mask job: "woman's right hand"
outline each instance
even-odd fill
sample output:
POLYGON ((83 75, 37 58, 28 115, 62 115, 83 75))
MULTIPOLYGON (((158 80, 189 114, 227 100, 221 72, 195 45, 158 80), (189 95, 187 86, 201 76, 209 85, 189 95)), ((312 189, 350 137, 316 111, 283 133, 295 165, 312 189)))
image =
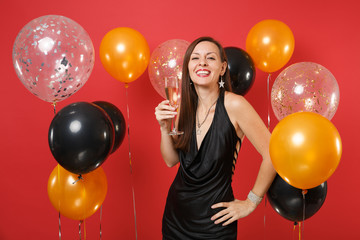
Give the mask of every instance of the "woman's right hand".
POLYGON ((171 121, 177 114, 176 108, 173 107, 169 105, 169 100, 164 100, 155 108, 155 112, 156 118, 160 126, 161 131, 164 131, 169 132, 171 127, 171 121))

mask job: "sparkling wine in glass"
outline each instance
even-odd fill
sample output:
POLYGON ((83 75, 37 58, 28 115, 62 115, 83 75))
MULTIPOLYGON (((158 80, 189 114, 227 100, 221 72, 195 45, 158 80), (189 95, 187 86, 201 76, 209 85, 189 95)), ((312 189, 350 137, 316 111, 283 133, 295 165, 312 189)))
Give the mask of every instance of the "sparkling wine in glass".
MULTIPOLYGON (((179 78, 175 77, 165 77, 165 90, 166 96, 169 101, 171 106, 176 108, 176 110, 179 106, 180 95, 179 88, 179 78)), ((175 122, 175 116, 172 121, 173 128, 171 132, 169 132, 169 135, 179 135, 183 134, 183 132, 176 129, 175 122)))

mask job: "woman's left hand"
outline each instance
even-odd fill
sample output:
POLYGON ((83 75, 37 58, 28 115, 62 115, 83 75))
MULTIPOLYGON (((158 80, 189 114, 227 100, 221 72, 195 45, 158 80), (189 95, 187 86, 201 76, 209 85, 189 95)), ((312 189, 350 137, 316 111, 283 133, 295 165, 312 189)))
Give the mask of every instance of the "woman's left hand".
POLYGON ((223 223, 223 227, 239 219, 247 216, 255 210, 257 206, 256 204, 247 199, 245 201, 241 201, 236 199, 234 201, 228 202, 222 202, 215 204, 210 207, 213 209, 218 208, 220 207, 225 208, 216 214, 212 216, 211 220, 215 221, 214 223, 216 224, 223 223))

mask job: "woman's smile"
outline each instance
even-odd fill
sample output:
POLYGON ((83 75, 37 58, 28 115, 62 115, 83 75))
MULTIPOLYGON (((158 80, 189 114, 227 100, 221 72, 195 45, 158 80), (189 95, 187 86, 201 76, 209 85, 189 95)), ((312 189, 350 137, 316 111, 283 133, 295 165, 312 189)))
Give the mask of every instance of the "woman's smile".
POLYGON ((200 69, 196 71, 197 76, 200 77, 208 77, 211 73, 211 71, 204 69, 200 69))

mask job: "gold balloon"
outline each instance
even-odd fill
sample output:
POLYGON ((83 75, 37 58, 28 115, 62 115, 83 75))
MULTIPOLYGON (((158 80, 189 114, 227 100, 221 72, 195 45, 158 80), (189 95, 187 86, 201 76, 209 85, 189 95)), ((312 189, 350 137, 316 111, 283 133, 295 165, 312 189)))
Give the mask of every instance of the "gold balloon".
POLYGON ((342 143, 339 133, 334 125, 326 118, 317 113, 307 112, 298 112, 289 115, 281 120, 274 129, 270 141, 270 154, 273 165, 275 169, 282 178, 291 185, 297 188, 304 189, 308 189, 316 187, 326 181, 333 173, 339 164, 342 152, 342 143))
POLYGON ((265 72, 270 73, 274 72, 278 70, 284 66, 290 59, 293 53, 295 44, 294 37, 290 28, 284 23, 278 20, 268 19, 270 20, 264 20, 258 23, 252 27, 247 36, 246 43, 246 49, 248 53, 252 58, 256 67, 265 72))
POLYGON ((133 29, 125 27, 119 27, 121 28, 116 28, 108 32, 103 38, 100 45, 100 52, 99 50, 100 59, 106 71, 113 77, 119 81, 124 82, 126 85, 141 76, 148 66, 150 55, 150 50, 146 39, 137 31, 133 29))
POLYGON ((48 194, 50 201, 56 210, 60 212, 60 214, 74 220, 82 220, 87 218, 96 212, 102 204, 106 196, 107 190, 107 178, 101 166, 89 173, 82 175, 82 179, 78 179, 79 175, 69 172, 59 165, 57 165, 50 175, 48 182, 48 194))

